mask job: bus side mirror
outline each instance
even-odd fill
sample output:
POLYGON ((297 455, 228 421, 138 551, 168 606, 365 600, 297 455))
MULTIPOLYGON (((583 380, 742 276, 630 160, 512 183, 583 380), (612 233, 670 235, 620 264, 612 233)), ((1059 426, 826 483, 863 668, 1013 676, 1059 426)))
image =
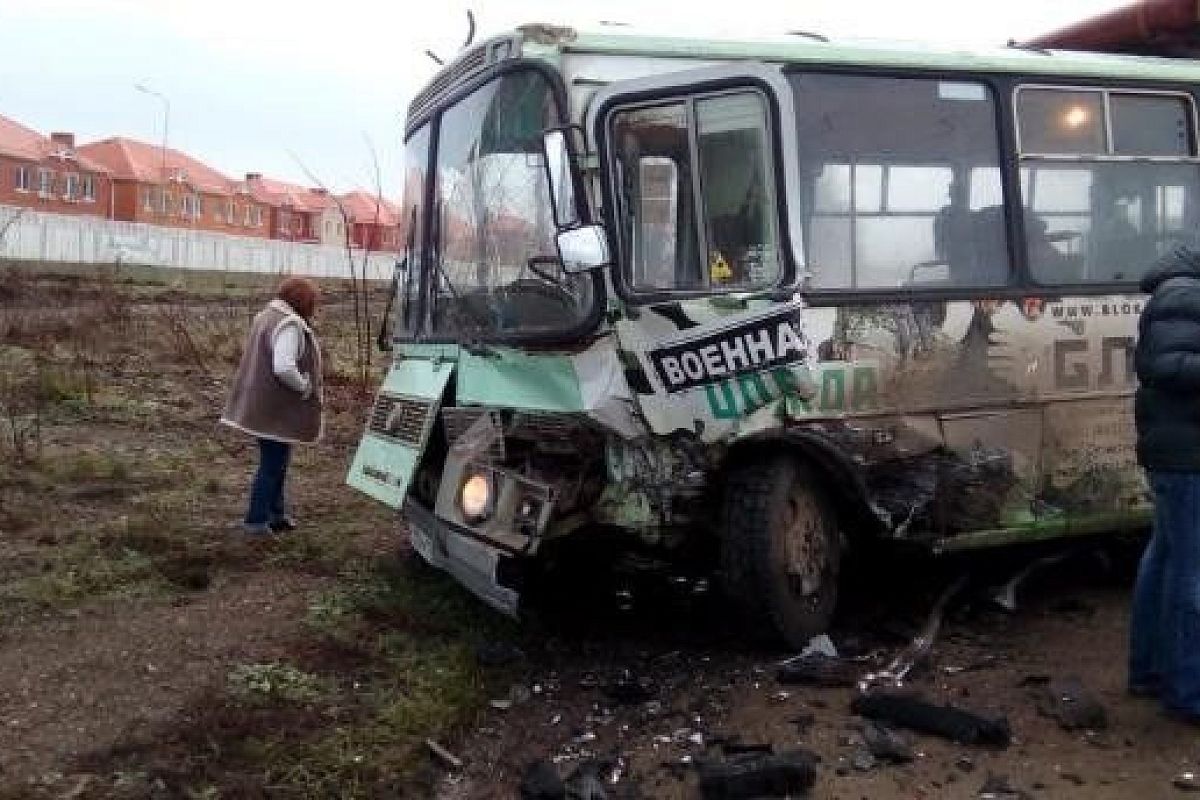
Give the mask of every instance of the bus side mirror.
POLYGON ((561 231, 557 235, 556 240, 563 271, 569 274, 575 274, 607 266, 610 262, 606 236, 603 227, 598 225, 587 225, 561 231))
POLYGON ((610 258, 606 235, 602 226, 582 224, 577 203, 576 187, 577 183, 567 131, 560 128, 546 131, 543 137, 543 147, 552 208, 557 232, 556 240, 563 271, 569 274, 576 274, 610 265, 610 258))

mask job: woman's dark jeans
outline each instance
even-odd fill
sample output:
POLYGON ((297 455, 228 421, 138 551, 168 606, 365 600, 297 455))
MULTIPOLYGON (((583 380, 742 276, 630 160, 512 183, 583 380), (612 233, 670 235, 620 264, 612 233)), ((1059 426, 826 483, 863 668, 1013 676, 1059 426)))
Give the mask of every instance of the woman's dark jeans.
POLYGON ((291 450, 291 444, 268 439, 259 438, 260 462, 252 484, 248 510, 244 521, 247 526, 264 526, 282 521, 286 517, 284 494, 284 487, 291 450))

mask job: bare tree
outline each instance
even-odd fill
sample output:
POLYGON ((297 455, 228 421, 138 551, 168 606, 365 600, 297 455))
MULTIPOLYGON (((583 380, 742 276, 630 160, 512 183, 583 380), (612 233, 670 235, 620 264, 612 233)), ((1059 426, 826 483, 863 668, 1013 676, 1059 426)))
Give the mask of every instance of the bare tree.
POLYGON ((360 261, 355 259, 353 220, 343 200, 328 189, 327 185, 294 153, 290 154, 311 183, 321 188, 334 204, 342 223, 342 242, 345 252, 350 278, 355 331, 355 363, 359 391, 369 393, 371 385, 371 370, 373 359, 372 319, 370 301, 369 265, 376 244, 375 238, 379 233, 383 205, 381 172, 376 151, 370 138, 363 134, 371 157, 375 187, 375 206, 371 231, 364 238, 360 261))
POLYGON ((29 210, 25 206, 17 209, 13 214, 12 212, 0 227, 0 244, 3 244, 9 232, 24 215, 29 210))

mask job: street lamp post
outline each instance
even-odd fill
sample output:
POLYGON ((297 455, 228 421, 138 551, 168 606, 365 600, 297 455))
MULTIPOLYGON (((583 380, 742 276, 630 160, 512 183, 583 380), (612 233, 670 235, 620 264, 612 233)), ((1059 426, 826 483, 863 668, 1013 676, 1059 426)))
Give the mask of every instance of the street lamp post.
POLYGON ((157 98, 163 103, 163 130, 161 154, 162 162, 162 178, 164 185, 164 192, 167 179, 167 152, 170 106, 169 101, 166 96, 161 93, 148 88, 142 84, 135 84, 134 88, 138 91, 157 98))

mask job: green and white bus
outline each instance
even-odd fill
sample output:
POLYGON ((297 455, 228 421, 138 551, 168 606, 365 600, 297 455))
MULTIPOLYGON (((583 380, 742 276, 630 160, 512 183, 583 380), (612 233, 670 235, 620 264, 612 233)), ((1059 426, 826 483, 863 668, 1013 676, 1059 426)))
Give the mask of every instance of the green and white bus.
POLYGON ((350 484, 404 513, 415 549, 502 612, 516 614, 522 588, 551 551, 600 538, 654 557, 691 545, 712 553, 721 586, 754 626, 796 646, 826 625, 835 605, 841 554, 872 539, 902 539, 940 552, 1126 529, 1145 522, 1150 501, 1133 454, 1132 394, 1139 279, 1156 259, 1180 245, 1195 245, 1200 222, 1196 103, 1200 69, 1194 62, 1016 49, 973 52, 834 43, 808 34, 752 41, 667 38, 532 25, 469 48, 438 74, 410 105, 405 134, 404 214, 407 242, 397 276, 390 335, 393 358, 348 476, 350 484))

